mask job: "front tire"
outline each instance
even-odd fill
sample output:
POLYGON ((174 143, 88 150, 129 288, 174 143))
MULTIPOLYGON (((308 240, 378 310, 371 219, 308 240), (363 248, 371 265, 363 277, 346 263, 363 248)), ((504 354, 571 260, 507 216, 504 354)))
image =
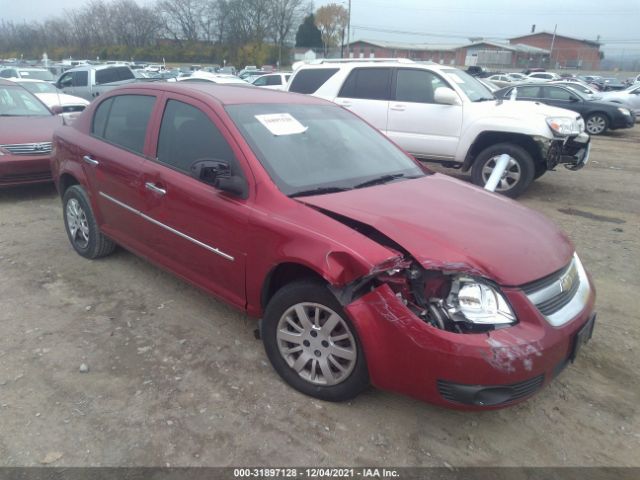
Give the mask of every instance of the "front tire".
POLYGON ((591 135, 599 135, 605 133, 609 127, 609 121, 608 117, 604 114, 600 113, 595 113, 588 116, 585 122, 585 130, 591 135))
POLYGON ((369 385, 369 379, 366 362, 356 331, 336 298, 322 282, 313 280, 304 280, 289 284, 280 289, 269 302, 262 323, 261 333, 266 353, 273 367, 287 384, 306 395, 329 401, 343 401, 355 397, 369 385))
POLYGON ((70 242, 78 254, 86 258, 93 259, 99 258, 111 254, 117 245, 111 240, 100 232, 87 195, 83 188, 78 185, 73 185, 66 190, 63 196, 63 214, 66 231, 70 242))
POLYGON ((512 198, 516 198, 526 190, 533 181, 535 173, 535 164, 530 154, 523 148, 517 145, 509 143, 501 143, 489 147, 478 154, 473 164, 471 176, 474 184, 484 187, 489 179, 492 172, 499 158, 503 154, 507 154, 510 158, 506 169, 496 188, 496 192, 512 198))

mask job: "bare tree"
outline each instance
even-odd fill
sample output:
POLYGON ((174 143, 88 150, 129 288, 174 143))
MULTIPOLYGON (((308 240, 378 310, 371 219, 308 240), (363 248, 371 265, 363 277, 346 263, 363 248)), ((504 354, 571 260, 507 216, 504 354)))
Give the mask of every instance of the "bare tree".
POLYGON ((282 65, 282 50, 284 45, 290 38, 294 29, 300 22, 305 13, 309 8, 309 4, 304 0, 272 0, 273 4, 272 10, 273 38, 278 48, 278 64, 282 65))
POLYGON ((160 0, 157 4, 161 12, 165 22, 165 26, 168 31, 176 40, 197 41, 200 37, 200 24, 205 6, 203 0, 160 0))
POLYGON ((324 55, 327 56, 330 47, 336 46, 341 38, 348 21, 348 11, 340 5, 333 3, 325 6, 321 7, 316 11, 315 15, 316 27, 320 30, 324 47, 324 55))

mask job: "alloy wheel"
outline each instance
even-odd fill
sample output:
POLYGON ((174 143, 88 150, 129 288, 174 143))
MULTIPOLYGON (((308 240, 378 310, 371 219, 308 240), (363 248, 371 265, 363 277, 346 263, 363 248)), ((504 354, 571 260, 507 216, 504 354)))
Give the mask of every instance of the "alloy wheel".
POLYGON ((71 198, 68 202, 66 208, 66 221, 72 240, 79 248, 83 249, 87 247, 89 243, 89 236, 90 232, 86 214, 77 199, 71 198))
POLYGON ((588 119, 586 123, 585 128, 589 134, 596 135, 601 134, 606 128, 607 122, 605 118, 600 115, 593 115, 588 119))
POLYGON ((300 377, 309 382, 318 385, 336 385, 347 379, 355 367, 357 359, 357 348, 355 339, 349 326, 341 316, 329 308, 320 303, 297 303, 285 311, 278 322, 276 336, 279 353, 286 362, 300 377))
MULTIPOLYGON (((502 175, 496 188, 496 191, 501 192, 507 191, 513 188, 520 180, 522 173, 519 163, 512 157, 510 157, 507 167, 502 175)), ((482 168, 482 177, 485 185, 487 183, 501 155, 497 155, 490 158, 482 168)))

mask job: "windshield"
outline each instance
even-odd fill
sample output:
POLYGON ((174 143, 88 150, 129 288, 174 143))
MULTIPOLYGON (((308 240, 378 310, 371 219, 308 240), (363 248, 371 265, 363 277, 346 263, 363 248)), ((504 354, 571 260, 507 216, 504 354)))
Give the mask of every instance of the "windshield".
POLYGON ((20 86, 6 86, 2 85, 0 88, 0 116, 49 116, 53 114, 32 94, 20 86))
POLYGON ((488 88, 473 77, 465 72, 454 68, 449 68, 447 69, 442 69, 442 71, 448 79, 456 84, 467 96, 472 102, 496 99, 488 88))
POLYGON ((53 74, 47 70, 21 70, 19 71, 21 78, 28 78, 47 81, 51 81, 55 80, 53 74))
POLYGON ((280 190, 287 195, 316 194, 361 187, 389 181, 399 181, 402 177, 415 178, 425 175, 415 162, 375 130, 352 114, 335 105, 250 104, 226 106, 227 111, 260 161, 280 190))
POLYGON ((29 82, 25 81, 23 82, 17 82, 23 87, 33 93, 58 93, 58 89, 52 84, 45 82, 29 82))

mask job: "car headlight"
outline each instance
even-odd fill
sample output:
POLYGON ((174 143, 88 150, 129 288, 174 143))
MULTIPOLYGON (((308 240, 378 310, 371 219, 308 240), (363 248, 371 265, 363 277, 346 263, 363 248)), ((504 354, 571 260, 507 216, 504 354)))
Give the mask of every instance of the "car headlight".
POLYGON ((631 114, 630 110, 625 108, 620 107, 618 110, 619 112, 626 116, 630 116, 631 114))
POLYGON ((494 287, 478 280, 466 277, 458 277, 453 280, 451 291, 447 300, 448 311, 451 315, 475 324, 490 325, 502 325, 515 323, 516 317, 503 295, 494 287))
POLYGON ((554 133, 563 136, 576 135, 580 133, 580 129, 578 123, 574 118, 566 117, 548 117, 546 120, 548 125, 554 133))

